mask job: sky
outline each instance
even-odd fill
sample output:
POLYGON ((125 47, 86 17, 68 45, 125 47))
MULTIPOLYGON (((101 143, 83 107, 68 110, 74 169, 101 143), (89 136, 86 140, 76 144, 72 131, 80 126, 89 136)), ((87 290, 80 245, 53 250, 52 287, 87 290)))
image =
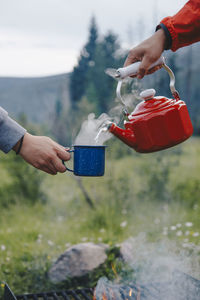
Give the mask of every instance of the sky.
POLYGON ((153 33, 155 27, 163 17, 174 14, 187 2, 184 0, 100 0, 0 0, 0 76, 37 77, 71 72, 77 61, 78 56, 88 37, 88 30, 90 22, 92 16, 95 16, 100 35, 104 35, 110 30, 119 36, 119 40, 123 48, 128 49, 153 33))

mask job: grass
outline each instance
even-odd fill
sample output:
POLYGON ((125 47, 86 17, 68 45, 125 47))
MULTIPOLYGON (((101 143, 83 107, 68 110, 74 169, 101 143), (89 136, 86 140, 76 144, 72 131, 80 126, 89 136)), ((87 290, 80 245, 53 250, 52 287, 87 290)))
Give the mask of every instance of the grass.
MULTIPOLYGON (((37 203, 33 205, 22 203, 18 203, 7 208, 2 208, 0 218, 0 280, 9 284, 16 294, 56 288, 53 284, 48 281, 47 274, 48 269, 58 256, 73 244, 90 241, 96 243, 103 242, 112 246, 140 233, 145 232, 149 241, 153 242, 165 239, 176 241, 181 249, 186 248, 192 251, 192 245, 198 247, 200 240, 200 200, 197 195, 194 202, 186 201, 188 189, 187 180, 199 180, 200 164, 200 140, 194 137, 180 146, 154 154, 141 155, 133 152, 129 155, 115 159, 115 146, 107 148, 106 175, 101 178, 83 178, 83 184, 95 205, 95 209, 91 209, 86 202, 74 176, 68 173, 52 176, 46 175, 42 188, 48 197, 47 204, 37 203), (175 199, 175 189, 182 183, 181 191, 186 191, 183 195, 183 199, 175 199), (192 223, 191 227, 186 226, 188 222, 192 223)), ((0 171, 6 183, 10 180, 4 168, 0 171)), ((199 265, 195 264, 194 270, 195 276, 200 276, 199 265)), ((191 199, 195 194, 195 190, 190 189, 191 199)), ((197 250, 194 255, 198 256, 197 250)))

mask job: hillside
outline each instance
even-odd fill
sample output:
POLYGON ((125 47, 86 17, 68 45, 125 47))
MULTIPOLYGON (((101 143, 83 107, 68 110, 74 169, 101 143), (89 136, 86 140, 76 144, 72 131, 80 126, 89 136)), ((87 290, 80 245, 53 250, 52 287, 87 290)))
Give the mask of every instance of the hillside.
POLYGON ((66 109, 69 109, 70 104, 69 89, 69 74, 62 74, 60 75, 50 76, 46 77, 32 78, 22 78, 0 77, 0 106, 1 106, 8 111, 10 116, 17 118, 21 113, 25 113, 30 121, 36 123, 47 123, 53 112, 55 108, 56 101, 61 101, 66 109))

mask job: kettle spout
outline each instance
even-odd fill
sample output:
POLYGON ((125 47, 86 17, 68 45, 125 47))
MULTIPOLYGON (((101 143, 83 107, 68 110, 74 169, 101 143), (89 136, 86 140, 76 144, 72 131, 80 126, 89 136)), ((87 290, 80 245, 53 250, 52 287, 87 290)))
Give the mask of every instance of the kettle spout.
POLYGON ((122 129, 115 124, 116 123, 111 123, 109 126, 108 130, 114 135, 126 144, 132 148, 136 149, 136 139, 134 134, 132 130, 128 128, 129 129, 122 129))

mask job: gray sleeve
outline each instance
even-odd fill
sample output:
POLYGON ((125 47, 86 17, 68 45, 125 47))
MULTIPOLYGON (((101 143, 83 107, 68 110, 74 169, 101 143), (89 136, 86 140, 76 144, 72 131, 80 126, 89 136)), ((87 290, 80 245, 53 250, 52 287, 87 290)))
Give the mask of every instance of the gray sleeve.
POLYGON ((21 138, 26 132, 26 130, 16 122, 8 116, 8 114, 1 106, 0 109, 0 150, 1 150, 6 153, 8 153, 13 147, 21 138))

